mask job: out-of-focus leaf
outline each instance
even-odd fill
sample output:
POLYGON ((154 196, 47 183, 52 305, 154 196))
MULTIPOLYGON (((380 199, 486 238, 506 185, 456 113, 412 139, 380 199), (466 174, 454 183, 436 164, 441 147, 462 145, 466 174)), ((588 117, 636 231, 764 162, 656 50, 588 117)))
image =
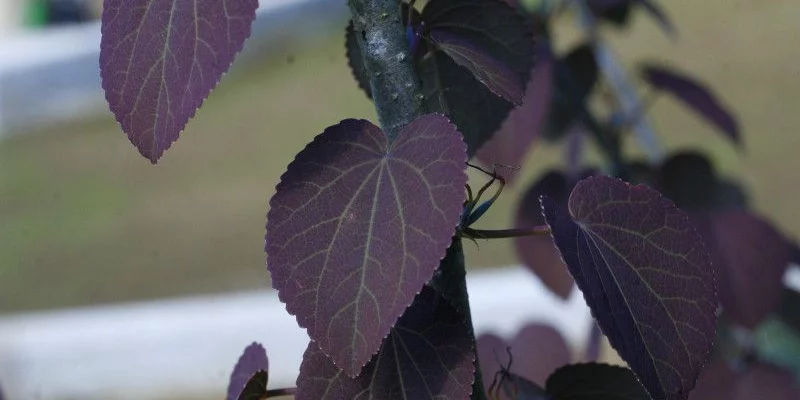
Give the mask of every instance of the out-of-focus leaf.
POLYGON ((777 365, 793 373, 798 382, 800 382, 800 333, 778 318, 769 318, 759 325, 754 333, 756 349, 759 359, 777 365))
POLYGON ((453 125, 442 115, 430 114, 419 118, 405 127, 391 143, 379 128, 365 120, 346 120, 329 128, 298 154, 283 175, 271 200, 266 230, 267 263, 280 298, 325 354, 350 377, 357 376, 423 285, 431 278, 450 243, 463 208, 466 158, 464 142, 453 125))
POLYGON ((716 98, 712 91, 696 80, 678 72, 664 67, 649 64, 642 66, 643 78, 657 89, 670 93, 698 113, 728 136, 736 144, 742 146, 740 137, 739 126, 732 112, 716 98))
MULTIPOLYGON (((520 165, 533 144, 538 137, 547 112, 552 93, 552 78, 554 63, 553 56, 549 44, 541 40, 539 43, 537 60, 527 87, 522 105, 513 109, 499 129, 485 145, 481 147, 476 156, 483 164, 490 165, 497 163, 508 165, 520 165)), ((515 175, 511 174, 505 178, 507 182, 512 182, 515 175)))
POLYGON ((634 0, 639 4, 654 18, 665 32, 669 35, 674 35, 678 33, 674 25, 670 19, 660 6, 655 1, 651 0, 634 0))
POLYGON ((514 359, 514 371, 540 385, 544 385, 549 375, 558 368, 569 363, 571 358, 569 349, 566 342, 560 332, 548 325, 538 324, 529 324, 521 329, 517 334, 511 344, 512 352, 514 359))
POLYGON ((680 208, 686 211, 707 211, 713 208, 717 192, 717 177, 716 172, 711 162, 706 155, 696 151, 685 151, 671 155, 662 165, 659 172, 659 187, 664 195, 673 201, 680 208))
POLYGON ((532 323, 522 328, 510 343, 495 335, 491 334, 481 335, 477 340, 478 354, 481 364, 484 387, 489 388, 497 376, 497 382, 503 372, 510 372, 535 384, 543 386, 548 376, 558 368, 570 362, 570 351, 562 335, 551 326, 536 323, 532 323), (513 359, 508 370, 509 362, 508 351, 513 359))
POLYGON ((468 398, 471 392, 474 375, 474 354, 464 318, 444 299, 426 285, 397 323, 381 346, 380 352, 366 365, 362 374, 353 379, 338 369, 314 342, 310 343, 303 357, 298 380, 297 400, 339 400, 343 399, 376 400, 412 399, 419 400, 463 400, 468 398))
POLYGON ((508 101, 518 105, 522 103, 525 92, 525 84, 522 80, 520 75, 495 58, 483 49, 448 31, 434 29, 430 31, 430 37, 439 49, 451 58, 454 62, 470 71, 474 77, 486 86, 490 91, 508 101))
MULTIPOLYGON (((547 288, 563 299, 567 299, 574 285, 574 281, 551 237, 547 236, 514 237, 514 246, 518 257, 525 266, 532 270, 547 288)), ((560 172, 552 170, 547 172, 526 191, 517 207, 515 218, 515 225, 519 228, 529 228, 546 224, 539 200, 541 196, 545 196, 565 207, 571 190, 575 183, 560 172)))
POLYGON ((547 379, 546 390, 551 400, 651 400, 650 396, 634 375, 632 371, 626 368, 598 363, 585 363, 568 365, 558 369, 547 379))
POLYGON ((629 0, 587 0, 586 3, 589 9, 595 17, 601 20, 607 21, 618 27, 627 26, 631 12, 632 6, 632 2, 629 0))
POLYGON ((695 387, 690 393, 689 400, 731 400, 733 395, 738 376, 725 361, 717 357, 705 366, 697 381, 695 387))
POLYGON ((227 400, 259 400, 262 396, 266 394, 269 368, 267 355, 265 349, 259 344, 254 342, 246 348, 236 364, 230 378, 227 395, 227 400))
POLYGON ((566 210, 555 201, 545 197, 542 201, 546 219, 556 243, 595 317, 612 345, 630 366, 654 398, 670 400, 686 399, 711 351, 715 333, 717 300, 715 284, 716 273, 703 246, 701 237, 694 229, 686 214, 654 190, 642 185, 633 186, 617 179, 599 176, 582 180, 573 190, 566 210))
POLYGON ((792 375, 787 371, 768 364, 760 363, 755 365, 750 366, 744 374, 740 376, 736 384, 734 393, 730 400, 795 400, 800 399, 800 388, 792 375))
POLYGON ((553 94, 548 112, 546 127, 543 131, 544 137, 550 140, 559 140, 573 123, 580 120, 586 109, 586 100, 593 89, 598 77, 598 68, 592 46, 586 42, 575 48, 554 64, 554 81, 553 94))
POLYGON ((542 387, 535 383, 525 378, 514 373, 506 372, 503 380, 498 382, 498 391, 502 390, 502 393, 510 400, 551 400, 551 399, 542 387))
POLYGON ((138 151, 155 164, 166 149, 178 138, 179 134, 229 67, 250 33, 258 0, 221 1, 217 0, 175 1, 155 0, 104 0, 101 31, 100 66, 102 85, 111 110, 138 151))
POLYGON ((768 221, 742 209, 715 213, 711 217, 713 228, 713 236, 716 243, 714 250, 719 251, 719 256, 722 262, 719 286, 720 300, 727 318, 744 327, 753 328, 764 318, 776 308, 781 300, 782 278, 790 260, 791 252, 791 244, 768 221))

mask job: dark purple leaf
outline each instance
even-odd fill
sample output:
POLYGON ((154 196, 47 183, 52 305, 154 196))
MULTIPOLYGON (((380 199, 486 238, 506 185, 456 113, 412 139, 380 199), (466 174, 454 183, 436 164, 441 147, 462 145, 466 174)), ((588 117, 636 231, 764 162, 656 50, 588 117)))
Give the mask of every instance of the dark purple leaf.
POLYGON ((595 317, 612 345, 630 366, 654 398, 669 400, 686 399, 710 353, 715 333, 716 274, 703 247, 702 237, 695 231, 686 214, 657 192, 643 185, 633 186, 617 179, 599 176, 582 180, 573 190, 566 210, 556 201, 546 197, 542 201, 547 222, 550 226, 556 243, 595 317))
POLYGON ((669 35, 674 35, 678 33, 674 25, 668 16, 658 4, 652 0, 636 0, 636 2, 642 6, 658 23, 665 32, 669 35))
POLYGON ((433 29, 429 34, 436 46, 452 59, 456 64, 465 68, 471 72, 473 76, 486 86, 492 92, 508 101, 518 105, 522 103, 524 94, 525 84, 522 80, 520 75, 483 49, 463 38, 444 30, 437 30, 433 29))
POLYGON ((546 390, 552 400, 651 400, 650 396, 632 372, 628 368, 597 363, 584 363, 565 366, 557 370, 547 379, 546 390))
POLYGON ((227 395, 227 400, 257 400, 266 393, 269 366, 266 351, 260 344, 254 342, 246 348, 236 364, 230 378, 227 395))
MULTIPOLYGON (((533 143, 538 137, 547 112, 552 90, 553 57, 549 46, 544 42, 540 42, 537 61, 526 90, 523 104, 513 109, 499 129, 485 145, 481 147, 476 156, 483 164, 490 165, 497 163, 508 165, 520 165, 533 143)), ((506 177, 507 182, 513 182, 513 173, 506 177)))
POLYGON ((576 122, 586 122, 581 120, 586 111, 586 100, 592 92, 599 75, 598 67, 592 45, 588 43, 582 43, 573 49, 561 59, 554 63, 552 96, 548 110, 545 127, 542 131, 544 137, 549 140, 556 140, 562 138, 571 126, 576 122))
POLYGON ((464 318, 444 299, 429 287, 425 286, 383 343, 379 352, 365 368, 362 374, 353 379, 338 369, 314 342, 310 343, 303 357, 297 384, 297 400, 334 400, 349 399, 394 400, 398 399, 431 400, 463 400, 470 396, 474 374, 474 354, 464 318))
POLYGON ((686 211, 707 211, 714 208, 718 178, 714 166, 705 154, 692 150, 672 154, 662 165, 658 173, 659 187, 665 196, 674 202, 680 208, 686 211))
POLYGON ((163 153, 178 138, 179 134, 229 67, 250 33, 258 0, 201 0, 191 1, 147 0, 105 0, 103 8, 100 65, 103 87, 112 112, 141 154, 156 163, 163 153))
POLYGON ((671 71, 663 67, 652 65, 646 65, 642 68, 644 79, 656 88, 671 93, 722 131, 737 145, 741 145, 738 123, 733 115, 724 105, 720 103, 712 92, 702 84, 691 78, 675 71, 671 71))
MULTIPOLYGON (((776 311, 781 320, 800 334, 800 292, 787 287, 782 288, 782 299, 780 304, 776 311)), ((797 262, 795 259, 793 262, 797 262)))
MULTIPOLYGON (((546 287, 563 299, 568 298, 573 287, 574 281, 552 240, 549 236, 530 236, 513 238, 516 252, 521 262, 535 273, 546 287)), ((517 207, 515 226, 519 228, 528 228, 546 224, 539 201, 540 196, 546 196, 565 207, 573 184, 568 178, 558 171, 548 171, 526 191, 517 207)))
MULTIPOLYGON (((534 47, 530 22, 515 9, 500 0, 431 0, 423 9, 422 18, 431 31, 450 33, 478 48, 518 75, 523 87, 528 81, 533 63, 534 47)), ((423 86, 426 108, 448 115, 464 135, 470 157, 497 131, 513 107, 511 103, 499 98, 474 77, 468 70, 458 66, 456 62, 443 52, 435 51, 432 55, 421 59, 417 67, 423 86)))
POLYGON ((454 126, 442 115, 429 114, 416 120, 404 128, 391 144, 379 128, 364 120, 346 120, 329 128, 297 155, 284 174, 271 201, 267 224, 266 249, 274 286, 290 311, 318 345, 348 376, 356 376, 379 348, 381 342, 424 284, 431 278, 451 241, 460 217, 465 196, 465 146, 454 126))
POLYGON ((711 216, 713 227, 713 235, 716 245, 713 249, 717 250, 721 259, 721 277, 719 285, 720 300, 727 318, 744 327, 753 328, 758 324, 780 304, 783 286, 782 279, 790 260, 792 248, 790 243, 766 220, 744 210, 734 210, 716 213, 711 216))

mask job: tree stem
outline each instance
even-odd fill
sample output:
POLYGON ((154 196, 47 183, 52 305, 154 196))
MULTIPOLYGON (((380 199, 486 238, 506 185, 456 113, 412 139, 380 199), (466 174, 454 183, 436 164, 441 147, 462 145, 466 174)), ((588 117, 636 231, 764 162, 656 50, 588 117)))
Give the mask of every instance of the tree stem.
POLYGON ((419 79, 413 67, 413 58, 410 54, 404 26, 400 0, 348 0, 354 27, 370 82, 372 96, 378 116, 379 122, 391 142, 403 127, 421 115, 423 110, 422 104, 423 96, 420 88, 419 79))
MULTIPOLYGON (((407 43, 401 5, 401 0, 348 0, 354 27, 369 78, 372 96, 381 126, 391 142, 403 127, 423 114, 423 96, 407 43)), ((466 287, 464 259, 460 241, 456 237, 430 284, 460 311, 467 324, 473 344, 475 340, 466 287)), ((484 400, 485 396, 479 362, 475 361, 476 369, 472 400, 484 400)))

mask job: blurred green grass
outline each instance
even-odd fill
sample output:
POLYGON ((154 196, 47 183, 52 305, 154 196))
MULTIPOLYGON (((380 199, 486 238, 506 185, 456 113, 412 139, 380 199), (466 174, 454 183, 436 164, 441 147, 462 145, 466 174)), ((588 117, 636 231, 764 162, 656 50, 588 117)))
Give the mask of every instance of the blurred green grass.
MULTIPOLYGON (((267 202, 287 164, 317 133, 346 117, 375 119, 372 106, 355 85, 346 64, 340 34, 303 47, 278 49, 251 66, 236 69, 226 76, 174 146, 155 167, 135 151, 110 116, 45 128, 0 142, 0 313, 4 312, 268 287, 270 282, 264 265, 263 238, 267 202)), ((688 0, 664 2, 679 29, 680 39, 670 42, 646 16, 638 14, 630 35, 609 30, 608 36, 630 68, 635 60, 666 61, 705 80, 740 116, 746 149, 740 154, 703 121, 668 98, 659 99, 651 113, 665 144, 671 149, 697 147, 709 152, 723 172, 741 180, 748 187, 757 209, 779 223, 785 233, 800 235, 798 159, 800 115, 800 50, 795 39, 800 36, 800 3, 784 0, 710 2, 700 6, 688 0)), ((510 188, 478 225, 487 228, 506 228, 522 188, 545 168, 559 164, 561 147, 539 143, 519 173, 519 185, 510 188)), ((515 256, 509 240, 466 245, 471 268, 515 263, 515 256)), ((564 29, 562 48, 575 37, 568 29, 564 29)), ((483 175, 471 174, 476 185, 484 180, 483 175)))

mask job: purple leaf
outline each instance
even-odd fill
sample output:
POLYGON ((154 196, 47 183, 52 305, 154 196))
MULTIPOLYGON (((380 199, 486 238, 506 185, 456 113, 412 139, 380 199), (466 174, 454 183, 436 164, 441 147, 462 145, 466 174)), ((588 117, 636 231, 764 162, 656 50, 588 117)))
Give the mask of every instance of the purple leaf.
POLYGON ((435 29, 430 31, 430 37, 439 48, 459 65, 467 69, 493 93, 517 105, 521 104, 524 94, 524 83, 519 75, 503 63, 475 44, 448 31, 435 29))
POLYGON ((651 398, 647 392, 629 369, 621 367, 598 363, 584 363, 564 366, 556 371, 547 379, 546 390, 552 400, 592 400, 596 399, 609 400, 650 400, 651 398))
POLYGON ((104 0, 100 60, 102 83, 111 110, 132 142, 143 156, 155 163, 177 138, 187 123, 229 67, 250 33, 258 0, 200 0, 192 1, 146 0, 104 0))
POLYGON ((268 266, 280 298, 325 354, 350 377, 357 376, 423 285, 430 279, 449 246, 459 220, 464 199, 466 150, 458 130, 442 115, 430 114, 419 118, 404 128, 391 144, 379 128, 365 120, 346 120, 327 129, 297 155, 284 174, 271 201, 266 230, 266 247, 268 266))
POLYGON ((513 373, 505 372, 504 374, 504 378, 499 384, 499 388, 505 395, 508 400, 549 400, 551 399, 543 388, 537 384, 525 378, 513 373))
POLYGON ((254 342, 246 348, 236 364, 230 378, 227 396, 227 400, 256 400, 266 393, 266 388, 268 377, 268 359, 265 349, 259 344, 254 342))
POLYGON ((673 36, 677 34, 677 30, 671 20, 663 10, 658 4, 651 0, 636 0, 645 10, 649 12, 651 16, 655 19, 664 31, 669 35, 673 35, 673 36))
MULTIPOLYGON (((552 240, 549 236, 514 237, 514 245, 518 256, 522 263, 533 271, 547 288, 563 299, 567 299, 574 285, 574 281, 552 240)), ((518 205, 515 217, 517 228, 545 225, 545 221, 539 201, 540 196, 545 196, 565 207, 573 184, 568 178, 558 171, 549 171, 529 188, 518 205)))
POLYGON ((697 383, 697 387, 691 393, 689 400, 793 400, 800 398, 800 387, 789 372, 768 364, 758 363, 748 366, 742 371, 734 371, 725 361, 715 360, 705 368, 697 383))
POLYGON ((719 286, 720 298, 726 317, 736 323, 747 328, 754 328, 777 307, 781 299, 784 273, 790 261, 792 246, 769 222, 743 209, 712 214, 711 219, 713 226, 713 236, 716 243, 712 248, 718 251, 721 262, 721 277, 719 286))
POLYGON ((477 340, 478 355, 481 364, 484 387, 489 388, 495 376, 509 365, 509 361, 507 350, 507 346, 514 360, 511 364, 510 371, 521 377, 543 386, 547 378, 554 370, 569 363, 571 358, 569 349, 562 335, 551 326, 533 323, 523 327, 509 344, 502 339, 492 334, 481 335, 477 340))
POLYGON ((331 400, 350 399, 393 400, 397 399, 432 400, 463 400, 470 396, 474 374, 474 356, 468 330, 463 317, 449 303, 429 287, 425 286, 383 343, 379 352, 365 368, 362 374, 355 378, 343 374, 317 346, 315 342, 310 343, 303 357, 297 384, 297 400, 331 400))
MULTIPOLYGON (((499 129, 492 137, 477 153, 477 158, 486 165, 491 165, 496 163, 510 165, 520 165, 532 144, 538 137, 548 111, 548 103, 552 95, 553 56, 548 45, 544 44, 539 46, 539 50, 536 65, 531 74, 524 97, 523 104, 513 109, 499 129)), ((510 183, 514 175, 510 174, 506 179, 510 183)))
POLYGON ((705 118, 723 132, 727 134, 734 143, 741 145, 738 123, 733 115, 724 105, 720 103, 712 92, 702 84, 687 76, 660 66, 646 65, 642 68, 644 79, 656 88, 669 92, 705 118))
POLYGON ((555 201, 546 197, 541 202, 556 243, 595 317, 612 345, 630 366, 654 398, 668 400, 686 399, 711 351, 715 332, 715 313, 717 302, 715 285, 716 275, 703 246, 701 236, 695 231, 686 214, 654 190, 642 185, 633 186, 617 179, 599 176, 582 180, 573 190, 566 210, 555 201))

